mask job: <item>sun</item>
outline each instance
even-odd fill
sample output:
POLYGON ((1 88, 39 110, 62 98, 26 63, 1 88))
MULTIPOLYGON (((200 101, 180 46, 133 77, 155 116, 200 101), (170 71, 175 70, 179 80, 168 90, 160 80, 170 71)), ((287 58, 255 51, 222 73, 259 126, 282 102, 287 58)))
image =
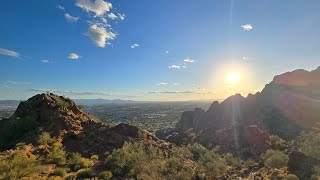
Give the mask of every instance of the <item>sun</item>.
POLYGON ((240 80, 240 74, 236 72, 229 72, 226 77, 228 82, 228 83, 233 84, 238 83, 240 80))

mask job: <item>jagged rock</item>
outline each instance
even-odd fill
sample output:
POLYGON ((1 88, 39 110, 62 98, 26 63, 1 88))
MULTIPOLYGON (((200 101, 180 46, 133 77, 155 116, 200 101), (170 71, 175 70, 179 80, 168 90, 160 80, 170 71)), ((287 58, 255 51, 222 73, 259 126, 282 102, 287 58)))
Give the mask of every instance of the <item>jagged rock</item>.
MULTIPOLYGON (((248 153, 257 158, 269 148, 269 134, 275 134, 285 139, 291 139, 296 137, 303 130, 315 130, 314 125, 320 121, 320 73, 319 68, 313 71, 297 70, 275 76, 272 82, 266 85, 262 91, 255 94, 249 94, 246 98, 238 94, 230 97, 220 103, 216 101, 212 103, 207 111, 187 111, 182 114, 181 119, 176 126, 175 131, 170 131, 170 133, 175 135, 170 136, 169 141, 180 143, 188 137, 190 133, 195 133, 197 136, 196 140, 208 147, 219 145, 224 152, 231 152, 244 155, 248 153)), ((168 135, 162 134, 162 136, 169 137, 168 135)))

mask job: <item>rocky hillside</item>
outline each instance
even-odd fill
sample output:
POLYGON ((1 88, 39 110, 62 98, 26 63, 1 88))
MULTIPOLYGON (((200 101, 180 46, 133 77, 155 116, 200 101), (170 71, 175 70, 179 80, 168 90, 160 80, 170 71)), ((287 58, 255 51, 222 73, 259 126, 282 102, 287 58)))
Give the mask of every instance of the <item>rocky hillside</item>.
POLYGON ((148 144, 152 144, 166 148, 169 145, 163 141, 156 138, 148 132, 139 128, 125 124, 121 124, 114 126, 101 122, 93 116, 84 112, 71 100, 62 96, 49 93, 50 94, 39 94, 31 98, 24 102, 21 102, 13 116, 8 119, 4 119, 0 121, 0 150, 4 150, 12 148, 18 143, 22 142, 27 143, 36 143, 36 140, 41 132, 49 132, 51 135, 56 137, 65 147, 68 152, 78 152, 84 155, 93 154, 102 154, 115 148, 121 147, 125 141, 140 141, 148 144))
POLYGON ((265 86, 263 90, 255 94, 249 94, 246 98, 238 94, 230 97, 220 103, 216 101, 212 103, 210 107, 207 111, 197 108, 193 111, 184 112, 181 117, 174 130, 164 133, 158 132, 159 137, 165 138, 172 142, 181 143, 189 143, 192 141, 196 141, 208 147, 219 145, 223 152, 231 152, 243 157, 248 157, 253 156, 258 157, 269 148, 269 134, 275 134, 285 139, 291 139, 296 137, 303 130, 307 130, 318 131, 320 120, 320 67, 313 71, 297 70, 279 75, 274 77, 273 81, 265 86))

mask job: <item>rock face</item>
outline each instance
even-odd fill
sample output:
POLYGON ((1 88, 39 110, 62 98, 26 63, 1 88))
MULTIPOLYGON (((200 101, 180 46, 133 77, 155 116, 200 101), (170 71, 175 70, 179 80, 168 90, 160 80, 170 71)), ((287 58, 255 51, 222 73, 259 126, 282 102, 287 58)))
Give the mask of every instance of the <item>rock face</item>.
POLYGON ((58 96, 50 93, 51 94, 40 94, 33 97, 24 102, 20 103, 15 113, 11 118, 2 120, 0 122, 0 149, 5 150, 11 148, 16 144, 20 142, 35 143, 38 134, 44 131, 48 132, 53 136, 57 137, 60 142, 65 146, 66 150, 73 152, 79 152, 86 155, 93 154, 102 154, 115 148, 121 147, 125 141, 141 141, 146 144, 151 144, 165 148, 170 144, 158 139, 148 132, 139 128, 125 124, 121 124, 112 127, 107 124, 101 122, 93 116, 84 112, 71 100, 62 96, 58 96))
POLYGON ((290 139, 295 137, 303 130, 313 130, 315 124, 320 122, 320 67, 313 71, 297 70, 274 77, 273 81, 265 86, 265 88, 260 92, 243 97, 239 94, 230 97, 220 103, 216 101, 212 103, 209 109, 205 111, 198 108, 193 111, 188 111, 183 113, 180 120, 177 124, 175 130, 170 132, 172 135, 168 140, 173 142, 180 141, 191 133, 196 134, 196 141, 201 143, 209 147, 219 145, 224 152, 231 152, 245 157, 248 155, 258 157, 269 147, 269 134, 275 134, 285 139, 290 139))

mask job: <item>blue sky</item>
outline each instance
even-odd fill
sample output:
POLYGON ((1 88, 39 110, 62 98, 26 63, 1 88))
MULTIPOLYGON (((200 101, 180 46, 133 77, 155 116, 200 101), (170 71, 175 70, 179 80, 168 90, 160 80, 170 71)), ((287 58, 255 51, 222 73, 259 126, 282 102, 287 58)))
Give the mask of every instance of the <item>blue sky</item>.
POLYGON ((163 0, 159 1, 141 0, 132 1, 126 0, 105 1, 101 0, 31 0, 27 1, 17 0, 6 0, 1 2, 0 11, 0 20, 2 24, 0 30, 0 99, 26 99, 37 93, 48 91, 74 98, 92 98, 146 100, 163 100, 222 99, 238 92, 245 96, 249 93, 259 91, 278 74, 299 68, 311 70, 320 65, 320 10, 320 1, 316 0, 305 1, 297 0, 200 0, 163 0), (231 83, 226 80, 229 72, 235 72, 241 77, 239 82, 231 83))

